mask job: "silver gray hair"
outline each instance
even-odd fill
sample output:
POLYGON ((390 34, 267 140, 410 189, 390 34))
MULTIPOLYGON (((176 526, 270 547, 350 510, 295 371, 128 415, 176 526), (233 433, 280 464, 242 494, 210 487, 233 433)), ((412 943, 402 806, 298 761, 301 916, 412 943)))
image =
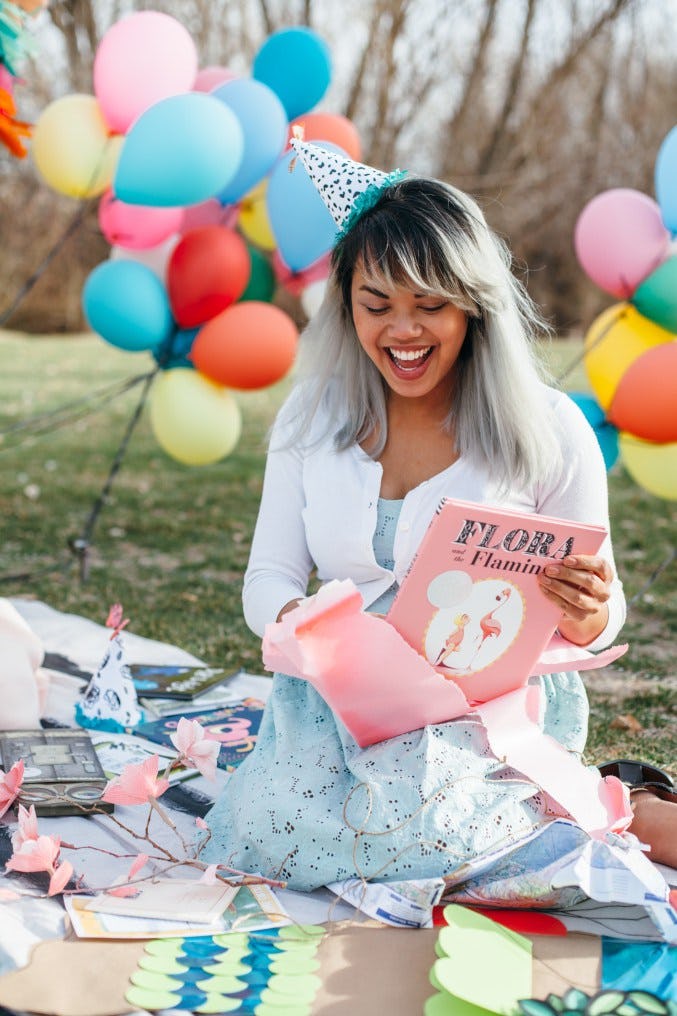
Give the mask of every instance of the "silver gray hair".
POLYGON ((402 285, 448 299, 468 314, 468 330, 457 362, 446 427, 454 436, 458 452, 487 467, 501 486, 531 484, 561 465, 561 455, 544 389, 545 372, 536 357, 536 339, 549 331, 526 291, 511 271, 511 256, 505 244, 490 229, 478 205, 470 197, 448 184, 413 176, 388 187, 376 205, 360 219, 338 243, 332 255, 332 271, 322 305, 304 332, 299 361, 299 412, 290 440, 307 437, 316 411, 323 404, 338 451, 377 435, 377 442, 369 445, 369 454, 378 459, 387 440, 387 384, 361 347, 352 321, 351 286, 355 265, 361 264, 387 287, 402 285))

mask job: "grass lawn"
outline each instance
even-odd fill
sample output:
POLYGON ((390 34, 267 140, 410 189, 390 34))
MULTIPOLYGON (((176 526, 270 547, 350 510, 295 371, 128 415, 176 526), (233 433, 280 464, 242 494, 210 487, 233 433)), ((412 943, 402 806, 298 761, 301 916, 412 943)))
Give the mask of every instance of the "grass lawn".
MULTIPOLYGON (((266 431, 287 385, 238 396, 244 419, 243 436, 231 457, 211 467, 187 468, 170 459, 158 448, 145 412, 135 430, 121 468, 94 532, 88 581, 82 584, 77 561, 68 549, 68 540, 80 535, 109 470, 140 395, 140 386, 104 404, 96 397, 89 408, 96 410, 62 427, 51 425, 40 435, 8 428, 151 368, 148 354, 126 354, 93 336, 35 337, 0 331, 0 512, 3 528, 0 562, 0 595, 36 597, 61 610, 78 613, 103 624, 110 603, 121 600, 134 632, 180 645, 212 663, 261 672, 259 641, 247 629, 241 616, 240 590, 262 482, 266 431)), ((620 756, 645 758, 674 771, 677 721, 677 598, 674 561, 646 591, 641 591, 657 567, 669 557, 677 534, 676 506, 637 487, 619 464, 610 473, 612 527, 617 561, 631 603, 624 638, 632 644, 629 653, 614 666, 586 675, 592 710, 588 756, 591 761, 620 756), (628 714, 637 720, 641 730, 622 729, 628 714)), ((556 376, 562 375, 580 353, 580 344, 571 340, 554 342, 547 352, 556 376)), ((571 390, 588 389, 581 364, 568 374, 564 386, 571 390)))

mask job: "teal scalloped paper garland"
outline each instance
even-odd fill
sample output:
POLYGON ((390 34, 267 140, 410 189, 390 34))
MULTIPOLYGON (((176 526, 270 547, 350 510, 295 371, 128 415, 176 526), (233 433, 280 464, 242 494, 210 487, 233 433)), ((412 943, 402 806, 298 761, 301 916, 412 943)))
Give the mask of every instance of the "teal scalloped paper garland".
POLYGON ((336 245, 352 228, 363 215, 376 205, 384 190, 403 179, 407 174, 406 170, 397 169, 390 173, 382 182, 370 184, 356 199, 349 214, 338 231, 335 240, 336 245))
POLYGON ((581 990, 573 988, 560 997, 550 993, 545 1000, 527 998, 519 1001, 519 1011, 525 1016, 571 1016, 647 1016, 677 1016, 677 1002, 670 1000, 662 1000, 652 993, 643 990, 625 991, 611 989, 602 991, 590 997, 581 990))
POLYGON ((326 931, 322 926, 292 926, 249 934, 238 932, 178 939, 157 939, 148 942, 133 974, 125 997, 129 1004, 144 1010, 182 1009, 201 1014, 232 1013, 255 1016, 309 1016, 321 982, 317 952, 326 931))

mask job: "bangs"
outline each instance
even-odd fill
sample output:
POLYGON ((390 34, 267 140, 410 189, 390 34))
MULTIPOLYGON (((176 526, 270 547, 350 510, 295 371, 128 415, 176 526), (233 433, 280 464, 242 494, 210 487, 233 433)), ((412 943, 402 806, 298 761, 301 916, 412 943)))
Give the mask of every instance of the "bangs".
POLYGON ((471 316, 479 315, 477 303, 462 281, 462 275, 467 274, 464 266, 471 254, 470 224, 464 209, 456 205, 453 216, 449 214, 447 194, 444 209, 440 208, 429 193, 418 195, 426 201, 412 202, 411 185, 415 181, 406 181, 388 188, 376 206, 362 217, 335 248, 331 259, 346 309, 350 311, 352 277, 355 265, 362 264, 366 273, 389 288, 399 286, 427 294, 444 296, 471 316), (409 192, 405 203, 398 199, 405 190, 409 192))

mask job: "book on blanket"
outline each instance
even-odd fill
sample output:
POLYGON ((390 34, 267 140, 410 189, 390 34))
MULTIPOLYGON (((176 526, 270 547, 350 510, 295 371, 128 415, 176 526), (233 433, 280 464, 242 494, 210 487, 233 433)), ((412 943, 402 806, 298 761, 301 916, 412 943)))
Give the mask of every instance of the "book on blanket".
POLYGON ((538 574, 550 563, 557 563, 570 554, 596 554, 606 535, 605 527, 452 499, 443 499, 426 533, 386 617, 410 645, 446 677, 456 682, 476 702, 494 698, 509 676, 528 678, 554 633, 561 613, 557 606, 545 597, 538 585, 538 574))
POLYGON ((135 663, 129 665, 129 670, 138 695, 144 698, 152 698, 175 699, 179 701, 191 701, 233 677, 237 672, 209 666, 180 664, 168 665, 135 663))
MULTIPOLYGON (((210 735, 221 742, 217 765, 227 771, 233 771, 255 746, 265 703, 259 698, 249 697, 234 703, 200 712, 190 712, 187 718, 198 721, 210 735)), ((163 745, 172 746, 170 735, 174 733, 183 714, 179 712, 165 716, 139 724, 134 730, 134 734, 163 745)))

